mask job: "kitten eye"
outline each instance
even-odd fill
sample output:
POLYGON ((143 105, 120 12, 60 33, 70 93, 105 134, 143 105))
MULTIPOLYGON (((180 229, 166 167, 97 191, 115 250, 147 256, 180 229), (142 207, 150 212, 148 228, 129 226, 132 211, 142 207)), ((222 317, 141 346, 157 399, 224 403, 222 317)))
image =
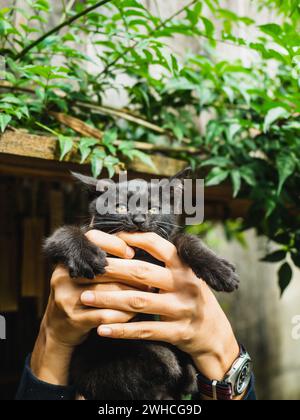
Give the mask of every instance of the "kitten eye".
POLYGON ((126 214, 127 212, 127 206, 123 204, 119 204, 121 205, 118 205, 116 209, 117 213, 122 214, 126 214))
POLYGON ((159 207, 156 206, 151 208, 149 210, 150 215, 151 214, 159 214, 159 207))

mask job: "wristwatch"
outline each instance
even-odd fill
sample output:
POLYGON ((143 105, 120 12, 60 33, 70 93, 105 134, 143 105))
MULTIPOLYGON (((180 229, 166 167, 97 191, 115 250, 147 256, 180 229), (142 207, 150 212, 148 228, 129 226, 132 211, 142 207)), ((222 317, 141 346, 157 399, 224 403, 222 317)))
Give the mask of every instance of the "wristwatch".
POLYGON ((251 380, 252 372, 252 362, 250 356, 243 346, 240 346, 240 354, 222 381, 212 380, 208 379, 200 373, 197 375, 198 387, 200 394, 208 397, 214 400, 232 400, 234 397, 242 395, 247 388, 251 380))

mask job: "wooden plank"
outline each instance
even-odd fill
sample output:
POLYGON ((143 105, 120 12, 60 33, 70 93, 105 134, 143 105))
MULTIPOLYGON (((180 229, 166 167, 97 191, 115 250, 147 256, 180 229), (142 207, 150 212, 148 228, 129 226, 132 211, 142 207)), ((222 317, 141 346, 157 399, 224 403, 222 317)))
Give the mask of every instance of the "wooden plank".
POLYGON ((0 138, 0 153, 6 153, 14 155, 33 157, 52 160, 57 158, 57 148, 55 139, 51 137, 47 136, 40 136, 19 132, 10 131, 6 131, 0 138))
MULTIPOLYGON (((11 175, 23 177, 26 176, 66 182, 73 182, 70 171, 75 171, 90 175, 90 165, 80 165, 76 156, 69 157, 69 161, 59 162, 57 151, 57 142, 54 137, 44 136, 40 136, 18 132, 8 131, 0 137, 0 174, 11 175)), ((223 184, 219 186, 211 187, 205 189, 205 219, 224 220, 229 218, 244 217, 251 203, 248 199, 232 199, 232 189, 230 184, 223 184)), ((171 176, 178 172, 186 166, 186 162, 167 157, 163 155, 152 155, 152 159, 156 167, 156 170, 144 164, 142 161, 136 160, 128 164, 128 178, 138 177, 142 177, 146 179, 154 175, 158 177, 171 176)), ((199 176, 205 177, 204 172, 199 176)))
MULTIPOLYGON (((0 138, 0 154, 6 154, 25 157, 36 158, 53 161, 53 160, 58 161, 59 159, 57 147, 57 141, 54 137, 46 136, 40 136, 19 131, 13 131, 7 130, 0 138)), ((171 176, 185 167, 188 164, 184 161, 171 158, 160 155, 151 155, 156 170, 137 159, 133 160, 132 162, 128 162, 128 170, 152 175, 167 176, 171 176)), ((77 164, 77 170, 81 171, 82 167, 86 166, 85 173, 89 165, 79 165, 79 158, 74 152, 68 155, 66 160, 77 164)))
POLYGON ((56 190, 52 189, 49 193, 49 201, 50 213, 49 215, 50 219, 49 223, 50 227, 50 232, 52 232, 60 226, 62 226, 64 222, 64 199, 63 192, 59 190, 56 190))
POLYGON ((38 314, 41 315, 44 308, 44 301, 45 299, 44 292, 46 285, 44 269, 44 263, 42 255, 42 244, 45 233, 44 220, 36 217, 32 217, 24 219, 24 236, 22 258, 22 264, 21 293, 22 297, 37 297, 38 314))
POLYGON ((15 203, 15 196, 11 194, 11 184, 0 183, 0 188, 0 265, 0 312, 8 312, 17 311, 18 307, 17 264, 17 253, 16 230, 15 215, 13 207, 15 203))

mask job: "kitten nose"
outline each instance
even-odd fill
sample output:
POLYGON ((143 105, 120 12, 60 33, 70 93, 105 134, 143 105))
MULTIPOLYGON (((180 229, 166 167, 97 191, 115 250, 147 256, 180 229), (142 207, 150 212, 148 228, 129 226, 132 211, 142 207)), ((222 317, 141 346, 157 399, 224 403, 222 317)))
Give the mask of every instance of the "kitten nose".
POLYGON ((145 215, 141 214, 135 214, 137 215, 133 215, 132 220, 137 226, 141 226, 146 220, 145 215))

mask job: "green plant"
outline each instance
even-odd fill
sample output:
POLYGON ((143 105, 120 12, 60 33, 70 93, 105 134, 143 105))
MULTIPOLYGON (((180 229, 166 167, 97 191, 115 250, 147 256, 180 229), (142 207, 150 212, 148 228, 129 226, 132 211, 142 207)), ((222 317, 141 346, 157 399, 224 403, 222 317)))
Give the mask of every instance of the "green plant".
POLYGON ((104 166, 112 177, 116 168, 130 159, 139 158, 151 166, 151 157, 139 145, 147 144, 150 149, 185 159, 194 167, 208 172, 206 185, 216 185, 225 181, 232 182, 234 196, 249 197, 253 204, 241 229, 255 227, 258 233, 266 235, 279 245, 276 253, 266 257, 267 261, 283 261, 278 277, 282 293, 292 278, 292 270, 286 257, 290 256, 295 266, 300 267, 299 165, 300 145, 300 97, 299 92, 300 58, 299 12, 298 1, 256 0, 257 8, 272 7, 279 13, 281 24, 269 23, 258 27, 252 19, 221 8, 218 0, 194 0, 165 20, 151 13, 138 0, 124 0, 72 2, 61 1, 62 20, 56 28, 49 28, 47 22, 54 3, 43 0, 26 0, 26 11, 17 10, 14 6, 0 10, 0 54, 6 57, 6 83, 0 84, 0 129, 2 133, 8 125, 36 130, 38 123, 48 128, 58 137, 62 159, 74 147, 78 150, 82 163, 89 160, 94 174, 98 176, 104 166), (96 139, 85 135, 76 142, 71 128, 60 124, 54 116, 53 111, 67 114, 80 119, 103 134, 96 139), (246 66, 241 61, 219 60, 214 47, 220 42, 256 52, 256 60, 246 66), (176 35, 185 36, 201 40, 202 53, 177 57, 166 41, 176 35), (103 105, 105 94, 110 89, 126 91, 129 101, 127 110, 115 110, 103 105), (247 26, 258 30, 256 39, 251 41, 235 35, 238 26, 247 26), (211 115, 202 135, 199 131, 195 121, 205 111, 211 115), (22 24, 14 25, 15 12, 23 15, 22 24), (92 57, 85 53, 86 44, 95 49, 92 57), (221 31, 217 36, 215 21, 220 21, 221 31), (120 82, 120 74, 128 76, 125 85, 120 82))

